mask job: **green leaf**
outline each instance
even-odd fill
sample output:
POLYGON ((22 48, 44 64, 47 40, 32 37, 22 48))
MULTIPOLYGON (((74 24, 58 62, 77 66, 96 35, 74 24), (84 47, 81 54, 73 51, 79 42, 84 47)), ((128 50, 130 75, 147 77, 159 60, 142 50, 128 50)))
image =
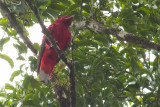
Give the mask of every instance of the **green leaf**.
POLYGON ((83 40, 81 41, 77 41, 75 44, 79 46, 95 46, 93 47, 97 46, 97 43, 91 40, 83 40))
POLYGON ((14 12, 19 13, 17 14, 21 13, 25 13, 26 11, 26 5, 24 0, 23 0, 16 2, 18 0, 12 2, 16 3, 14 4, 16 5, 11 5, 14 12))
POLYGON ((145 12, 148 17, 149 17, 150 13, 150 8, 145 7, 141 7, 137 9, 137 11, 141 11, 145 12))
POLYGON ((20 70, 16 70, 18 71, 14 71, 11 76, 10 81, 14 81, 12 80, 21 73, 24 71, 20 70))
POLYGON ((134 94, 134 92, 135 94, 137 90, 138 91, 140 87, 139 84, 135 83, 137 84, 130 84, 126 87, 126 91, 127 90, 134 94))
POLYGON ((133 72, 138 72, 140 68, 137 63, 137 62, 136 58, 132 57, 131 58, 131 63, 130 61, 131 65, 131 68, 133 72))
POLYGON ((37 51, 38 49, 39 51, 40 47, 38 43, 34 43, 33 46, 37 51))
POLYGON ((5 60, 9 63, 12 68, 14 67, 14 63, 12 59, 8 56, 4 54, 1 54, 0 52, 0 58, 4 59, 5 60))
POLYGON ((3 45, 7 43, 7 41, 8 43, 10 39, 11 38, 8 37, 0 39, 0 51, 4 50, 3 49, 3 45))
POLYGON ((5 29, 9 37, 10 36, 14 36, 14 38, 17 34, 16 30, 15 30, 11 28, 8 28, 7 31, 5 27, 4 29, 3 27, 4 31, 5 29))
POLYGON ((35 88, 40 89, 40 83, 36 80, 35 80, 33 76, 30 76, 30 80, 31 88, 34 89, 35 88))
POLYGON ((8 20, 3 18, 1 18, 0 21, 0 25, 5 26, 6 26, 6 25, 8 22, 8 20))
POLYGON ((15 59, 24 61, 26 59, 21 55, 20 55, 15 59))
POLYGON ((35 57, 31 56, 29 58, 31 71, 35 71, 37 68, 37 59, 35 57))
POLYGON ((30 93, 26 95, 24 99, 24 101, 28 101, 26 100, 32 99, 33 95, 33 93, 30 93))
POLYGON ((21 64, 23 65, 20 65, 20 71, 22 69, 25 64, 21 64))
POLYGON ((14 90, 14 86, 10 85, 12 84, 6 83, 5 85, 5 89, 12 90, 14 90))
POLYGON ((4 92, 0 92, 0 97, 4 97, 5 98, 7 94, 4 92))
POLYGON ((27 49, 28 49, 26 45, 27 44, 25 44, 22 42, 18 41, 18 44, 13 44, 14 47, 18 50, 19 54, 26 53, 27 53, 27 49))
POLYGON ((118 102, 119 101, 115 99, 113 100, 112 101, 112 107, 120 107, 120 106, 118 102))
POLYGON ((30 90, 32 90, 36 88, 40 90, 40 84, 36 79, 35 81, 34 77, 27 74, 25 74, 24 78, 25 76, 23 83, 24 88, 30 90))
POLYGON ((59 15, 57 11, 51 8, 46 8, 48 9, 44 9, 46 10, 41 14, 46 17, 50 17, 52 20, 59 17, 59 15))
POLYGON ((25 74, 24 77, 23 83, 23 87, 26 89, 28 89, 28 88, 30 84, 30 79, 28 74, 25 74))
POLYGON ((65 10, 65 6, 63 4, 57 3, 52 3, 49 7, 55 10, 64 11, 65 10))

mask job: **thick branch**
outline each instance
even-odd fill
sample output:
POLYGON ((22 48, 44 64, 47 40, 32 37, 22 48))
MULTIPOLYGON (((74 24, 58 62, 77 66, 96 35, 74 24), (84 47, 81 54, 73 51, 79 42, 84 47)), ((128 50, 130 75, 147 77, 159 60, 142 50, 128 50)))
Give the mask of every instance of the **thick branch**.
POLYGON ((54 86, 54 90, 58 97, 58 101, 60 102, 60 107, 70 107, 70 101, 67 96, 66 93, 67 91, 65 86, 62 86, 57 84, 54 86))
POLYGON ((27 38, 26 33, 23 28, 23 25, 20 24, 13 13, 11 13, 6 4, 1 1, 0 2, 0 8, 5 14, 5 15, 8 19, 11 26, 12 27, 13 27, 20 36, 21 38, 30 50, 35 54, 37 54, 37 50, 33 47, 32 43, 28 37, 27 38))
POLYGON ((142 46, 144 48, 154 49, 155 50, 160 51, 160 44, 155 43, 151 41, 135 35, 130 33, 125 32, 124 34, 121 34, 121 30, 107 27, 103 25, 98 23, 99 22, 94 21, 90 22, 85 21, 81 21, 81 22, 74 23, 73 26, 79 29, 89 28, 98 33, 111 34, 117 38, 118 40, 122 41, 126 41, 130 43, 134 43, 134 44, 142 46))
POLYGON ((70 75, 69 73, 70 79, 70 95, 71 99, 70 97, 71 103, 71 107, 75 107, 76 105, 76 97, 75 84, 75 77, 73 65, 73 62, 71 62, 70 71, 70 75))
POLYGON ((38 13, 38 11, 36 7, 31 4, 33 3, 29 0, 26 0, 26 1, 35 15, 42 29, 42 31, 46 36, 49 41, 53 46, 53 47, 57 53, 60 59, 62 59, 66 65, 70 68, 70 64, 67 60, 67 59, 64 54, 63 51, 62 52, 58 46, 57 47, 56 41, 52 38, 51 34, 47 28, 45 26, 38 13))
POLYGON ((51 82, 54 83, 56 82, 56 85, 54 85, 54 89, 53 87, 55 94, 56 92, 57 100, 59 101, 60 105, 60 107, 70 107, 70 101, 69 98, 70 100, 69 95, 68 93, 70 92, 66 89, 68 89, 67 85, 61 85, 59 79, 60 78, 58 78, 56 73, 52 73, 51 82))
MULTIPOLYGON (((35 15, 42 29, 42 31, 46 36, 49 41, 53 46, 53 47, 57 53, 60 59, 62 59, 65 64, 67 65, 70 70, 70 91, 71 89, 70 94, 71 98, 69 99, 71 100, 70 105, 71 103, 70 107, 75 107, 76 103, 76 96, 75 87, 75 83, 74 76, 75 78, 73 66, 72 62, 69 62, 65 56, 63 50, 62 52, 58 46, 57 47, 56 41, 52 38, 51 34, 47 28, 45 26, 38 13, 38 11, 36 7, 31 4, 33 3, 29 0, 26 0, 26 1, 31 9, 35 15)), ((59 102, 62 103, 64 102, 59 102)))
POLYGON ((148 48, 153 49, 159 51, 160 51, 160 44, 155 43, 149 40, 136 36, 132 34, 127 34, 124 36, 124 40, 130 42, 131 43, 138 44, 144 47, 144 48, 148 48))

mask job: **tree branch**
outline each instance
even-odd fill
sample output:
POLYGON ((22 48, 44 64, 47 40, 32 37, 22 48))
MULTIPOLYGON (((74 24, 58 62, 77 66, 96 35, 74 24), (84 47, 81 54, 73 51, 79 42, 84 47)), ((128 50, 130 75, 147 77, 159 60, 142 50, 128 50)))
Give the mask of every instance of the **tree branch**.
POLYGON ((53 46, 53 47, 57 53, 60 59, 62 59, 66 65, 70 68, 71 65, 70 64, 67 60, 67 59, 64 54, 63 51, 62 52, 58 46, 57 47, 56 41, 52 38, 51 34, 47 28, 45 26, 38 13, 38 11, 36 7, 31 4, 33 3, 29 0, 26 0, 26 1, 33 12, 37 19, 42 29, 42 31, 46 36, 49 41, 53 46))
POLYGON ((0 2, 0 9, 3 10, 1 11, 5 13, 5 15, 8 19, 11 26, 12 27, 13 27, 20 36, 21 38, 30 50, 35 54, 37 54, 37 50, 33 47, 32 43, 28 37, 26 36, 26 32, 24 31, 22 23, 21 25, 19 21, 18 23, 18 21, 13 13, 11 13, 6 4, 1 1, 0 2))
POLYGON ((82 29, 87 28, 91 29, 95 32, 100 33, 109 34, 107 35, 111 34, 117 38, 118 40, 122 41, 126 41, 130 43, 134 43, 134 44, 142 46, 144 48, 154 49, 155 50, 160 51, 160 44, 155 43, 151 41, 135 35, 130 33, 125 32, 119 29, 111 28, 110 28, 98 23, 99 22, 93 21, 90 22, 86 21, 80 21, 82 22, 77 22, 72 24, 72 26, 77 28, 78 29, 82 29))
POLYGON ((68 95, 69 92, 66 87, 65 85, 61 85, 58 78, 56 73, 52 73, 52 75, 51 82, 54 83, 56 82, 55 86, 54 84, 54 89, 53 87, 55 94, 56 92, 57 100, 59 101, 60 105, 60 107, 70 107, 69 93, 68 95))
MULTIPOLYGON (((30 0, 26 0, 27 3, 33 12, 37 19, 42 29, 42 31, 46 36, 49 41, 53 46, 53 47, 57 53, 60 59, 62 59, 65 64, 67 65, 70 70, 70 107, 75 107, 76 105, 76 99, 75 84, 75 80, 74 76, 75 78, 73 66, 72 60, 70 63, 65 56, 63 51, 61 50, 60 49, 57 45, 55 40, 52 38, 51 34, 47 28, 45 26, 38 13, 38 10, 37 9, 30 0)), ((62 103, 61 101, 60 103, 62 103)))

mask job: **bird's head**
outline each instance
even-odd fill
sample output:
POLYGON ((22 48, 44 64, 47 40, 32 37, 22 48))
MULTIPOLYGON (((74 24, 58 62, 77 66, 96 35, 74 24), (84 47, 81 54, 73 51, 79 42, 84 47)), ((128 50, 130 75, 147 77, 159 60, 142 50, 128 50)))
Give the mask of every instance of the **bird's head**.
POLYGON ((55 23, 61 23, 67 27, 69 27, 71 24, 74 17, 75 16, 62 16, 56 20, 55 19, 55 23))

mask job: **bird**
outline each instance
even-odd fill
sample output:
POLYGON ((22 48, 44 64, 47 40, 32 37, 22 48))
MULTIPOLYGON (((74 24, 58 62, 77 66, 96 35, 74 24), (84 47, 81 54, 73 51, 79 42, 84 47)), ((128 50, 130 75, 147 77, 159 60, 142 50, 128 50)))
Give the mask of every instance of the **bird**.
MULTIPOLYGON (((45 35, 44 35, 42 39, 42 42, 41 47, 39 53, 38 60, 37 73, 39 76, 39 80, 44 83, 47 84, 49 79, 50 79, 54 68, 57 63, 59 62, 60 58, 59 58, 57 53, 50 42, 49 41, 45 35)), ((69 46, 71 39, 71 34, 69 30, 69 27, 71 24, 74 16, 62 16, 55 20, 54 23, 49 26, 48 29, 50 32, 52 37, 56 42, 56 43, 60 49, 60 50, 65 51, 68 46, 69 46)))

